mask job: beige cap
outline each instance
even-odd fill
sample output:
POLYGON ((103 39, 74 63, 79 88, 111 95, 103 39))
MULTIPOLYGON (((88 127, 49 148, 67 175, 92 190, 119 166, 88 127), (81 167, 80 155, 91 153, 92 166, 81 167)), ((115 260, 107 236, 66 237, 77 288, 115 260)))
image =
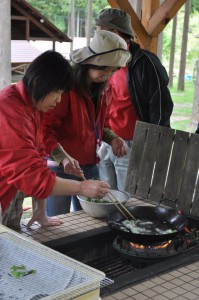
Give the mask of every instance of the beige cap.
POLYGON ((95 32, 94 38, 92 38, 89 46, 80 49, 74 50, 71 54, 71 58, 75 63, 82 64, 90 64, 100 66, 124 67, 129 60, 130 60, 131 56, 127 48, 127 44, 123 38, 114 33, 104 30, 99 30, 95 32))

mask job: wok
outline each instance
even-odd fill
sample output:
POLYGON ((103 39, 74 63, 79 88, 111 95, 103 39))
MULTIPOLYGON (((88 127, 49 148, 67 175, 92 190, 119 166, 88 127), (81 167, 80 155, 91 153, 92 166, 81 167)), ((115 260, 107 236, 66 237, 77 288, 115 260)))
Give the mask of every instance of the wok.
POLYGON ((128 207, 128 209, 136 219, 142 222, 143 220, 143 227, 145 222, 150 220, 153 225, 154 229, 157 227, 162 229, 162 233, 164 230, 171 229, 172 231, 171 233, 159 234, 153 230, 146 234, 144 233, 134 233, 129 229, 122 223, 125 219, 123 215, 118 211, 110 214, 106 217, 106 221, 109 227, 119 235, 126 239, 126 240, 141 244, 149 244, 161 242, 166 241, 172 239, 177 235, 183 231, 188 224, 188 219, 183 215, 177 212, 176 209, 171 208, 167 208, 159 206, 136 206, 132 207, 128 207))

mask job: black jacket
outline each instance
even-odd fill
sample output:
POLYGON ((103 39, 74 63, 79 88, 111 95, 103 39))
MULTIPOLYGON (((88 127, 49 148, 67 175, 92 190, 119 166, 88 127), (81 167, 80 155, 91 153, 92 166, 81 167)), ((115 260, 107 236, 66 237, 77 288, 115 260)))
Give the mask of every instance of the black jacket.
POLYGON ((139 45, 131 41, 129 50, 132 56, 132 60, 128 63, 127 80, 129 93, 134 107, 140 118, 140 120, 146 122, 164 126, 170 126, 170 118, 173 108, 173 104, 170 93, 168 87, 169 78, 165 69, 156 55, 146 50, 141 49, 139 45))

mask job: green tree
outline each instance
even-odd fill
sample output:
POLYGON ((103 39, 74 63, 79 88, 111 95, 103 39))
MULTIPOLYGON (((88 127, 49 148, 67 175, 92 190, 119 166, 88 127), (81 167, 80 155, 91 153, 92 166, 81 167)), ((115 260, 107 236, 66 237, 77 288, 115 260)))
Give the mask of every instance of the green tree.
MULTIPOLYGON (((66 34, 68 34, 68 26, 70 18, 70 4, 70 0, 50 0, 52 1, 44 0, 28 0, 26 1, 36 9, 48 19, 57 27, 61 30, 66 34)), ((82 30, 81 31, 83 37, 85 34, 85 24, 87 17, 87 0, 71 0, 71 1, 75 1, 75 16, 76 22, 74 23, 77 23, 77 18, 80 22, 80 26, 84 29, 82 30)), ((93 29, 95 25, 94 21, 96 17, 100 10, 106 7, 111 7, 108 4, 107 0, 94 0, 92 9, 93 13, 93 29)))
POLYGON ((191 13, 199 12, 199 1, 197 0, 192 0, 191 3, 191 13))

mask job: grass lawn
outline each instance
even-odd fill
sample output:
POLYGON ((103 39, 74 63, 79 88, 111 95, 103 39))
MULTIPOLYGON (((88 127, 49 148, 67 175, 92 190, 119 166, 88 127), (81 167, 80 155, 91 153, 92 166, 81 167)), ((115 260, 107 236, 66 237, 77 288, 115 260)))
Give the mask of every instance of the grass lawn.
POLYGON ((23 206, 24 211, 22 217, 22 219, 26 219, 31 217, 32 215, 32 198, 30 197, 28 197, 24 199, 23 206))
POLYGON ((175 129, 180 130, 186 131, 195 132, 196 128, 194 128, 191 124, 191 117, 193 104, 194 94, 195 84, 191 81, 189 81, 185 82, 185 91, 177 91, 177 81, 174 81, 174 87, 170 89, 171 95, 174 103, 174 107, 173 112, 171 118, 171 127, 175 129))

